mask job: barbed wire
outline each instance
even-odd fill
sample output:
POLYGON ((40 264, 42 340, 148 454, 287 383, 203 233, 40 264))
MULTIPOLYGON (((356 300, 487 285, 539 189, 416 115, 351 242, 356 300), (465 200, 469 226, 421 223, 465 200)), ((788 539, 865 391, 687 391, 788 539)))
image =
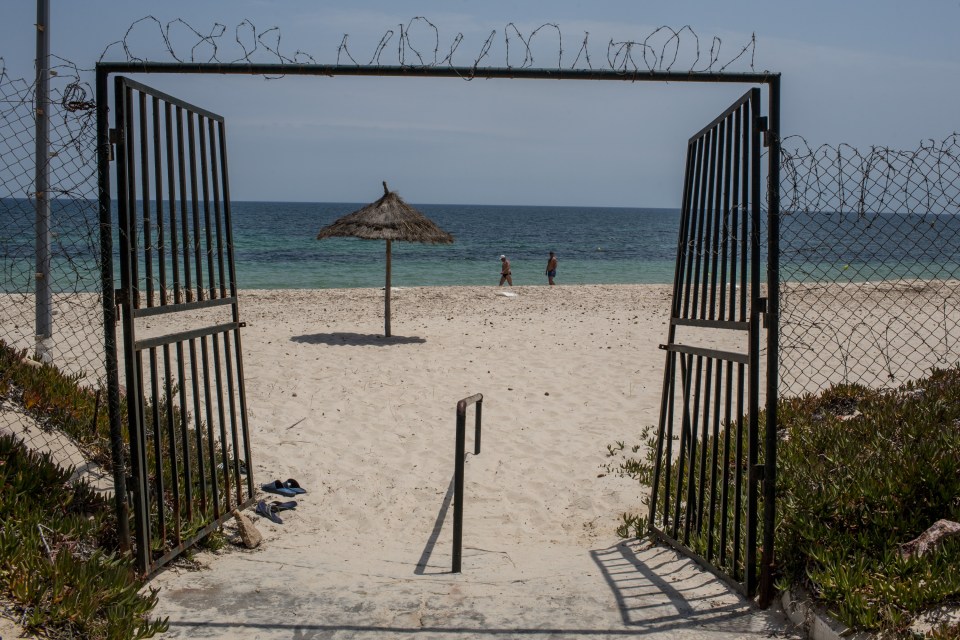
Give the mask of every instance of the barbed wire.
MULTIPOLYGON (((585 32, 576 56, 568 66, 564 65, 563 33, 559 24, 547 22, 525 33, 515 22, 508 22, 501 31, 491 30, 468 65, 458 65, 455 57, 465 40, 464 33, 458 32, 451 38, 445 54, 441 55, 441 36, 439 28, 425 16, 415 16, 406 23, 384 30, 366 63, 360 63, 349 47, 350 34, 343 34, 336 49, 335 64, 352 64, 358 66, 398 65, 406 68, 467 67, 476 72, 489 59, 500 34, 504 43, 503 58, 505 68, 531 68, 536 64, 534 41, 543 32, 555 32, 557 37, 556 58, 546 68, 565 70, 603 68, 623 73, 682 71, 693 73, 723 73, 736 63, 743 63, 753 72, 756 43, 754 34, 730 60, 720 63, 722 40, 714 35, 706 60, 702 59, 700 37, 688 24, 678 29, 667 26, 657 27, 640 40, 609 41, 606 47, 606 67, 594 67, 590 53, 589 32, 585 32), (418 30, 426 31, 429 44, 415 44, 413 33, 418 30), (387 59, 385 55, 395 39, 395 58, 387 59), (519 49, 522 60, 512 57, 511 48, 519 49)), ((164 53, 177 62, 235 64, 265 62, 294 65, 317 64, 317 57, 301 49, 286 54, 281 47, 282 38, 279 27, 271 27, 261 32, 251 20, 243 19, 233 30, 232 43, 225 24, 215 22, 207 31, 202 31, 179 17, 165 23, 151 14, 133 22, 121 39, 107 45, 99 59, 104 62, 118 48, 129 62, 148 62, 150 57, 135 52, 134 39, 141 46, 148 39, 142 36, 141 29, 147 29, 159 36, 164 53)), ((472 80, 472 74, 462 77, 472 80)))
POLYGON ((911 151, 874 146, 863 152, 848 144, 811 146, 800 135, 784 138, 781 159, 781 384, 785 393, 813 392, 835 383, 858 383, 873 387, 894 386, 928 373, 932 367, 956 366, 960 358, 960 134, 954 133, 941 141, 927 140, 911 151))

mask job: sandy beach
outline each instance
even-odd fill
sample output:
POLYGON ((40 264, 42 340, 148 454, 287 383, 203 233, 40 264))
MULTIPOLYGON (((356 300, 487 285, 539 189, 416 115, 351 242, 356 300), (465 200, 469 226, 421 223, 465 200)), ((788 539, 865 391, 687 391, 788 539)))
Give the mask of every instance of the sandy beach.
MULTIPOLYGON (((157 614, 171 617, 171 637, 399 637, 425 630, 441 637, 513 637, 597 637, 640 629, 696 638, 706 623, 729 637, 776 631, 779 620, 752 607, 690 562, 663 548, 621 544, 614 532, 623 512, 640 510, 641 487, 605 471, 608 444, 638 442, 639 428, 657 420, 669 301, 670 286, 599 286, 402 288, 393 291, 391 339, 384 338, 382 290, 243 291, 241 298, 244 360, 256 483, 293 478, 309 490, 279 526, 248 512, 266 539, 259 549, 200 555, 204 570, 169 569, 152 582, 162 589, 157 614), (482 452, 466 462, 463 574, 451 574, 452 487, 456 402, 475 393, 483 393, 482 452)), ((468 413, 468 449, 472 450, 473 410, 468 413)))
MULTIPOLYGON (((425 630, 442 637, 588 637, 640 633, 681 637, 786 634, 777 615, 756 610, 712 576, 667 548, 622 541, 614 534, 622 513, 641 510, 642 487, 607 471, 609 444, 639 444, 640 428, 657 421, 671 287, 667 285, 584 285, 578 286, 396 288, 392 294, 392 337, 384 338, 382 289, 246 290, 240 294, 244 362, 255 484, 294 478, 309 491, 279 525, 248 512, 266 539, 259 549, 198 554, 199 571, 175 565, 150 582, 161 589, 157 615, 171 617, 170 637, 399 637, 425 630), (483 394, 482 453, 466 460, 463 574, 451 574, 452 489, 456 402, 475 393, 483 394)), ((937 364, 946 318, 957 313, 938 287, 913 283, 897 292, 926 332, 890 332, 898 319, 885 314, 886 284, 864 289, 788 287, 784 298, 793 306, 794 322, 782 332, 786 348, 803 347, 788 373, 844 371, 872 379, 887 375, 871 353, 892 343, 878 339, 855 342, 866 353, 859 371, 849 349, 829 349, 830 342, 853 340, 866 325, 903 338, 917 355, 937 364)), ((59 303, 58 364, 73 372, 102 342, 100 326, 75 319, 96 312, 95 296, 85 294, 59 303)), ((679 338, 706 347, 742 350, 742 335, 698 330, 679 338)), ((139 339, 225 318, 179 314, 173 327, 156 318, 144 322, 139 339)), ((29 298, 10 298, 8 307, 28 318, 29 298)), ((467 449, 472 450, 473 411, 469 411, 467 449)))

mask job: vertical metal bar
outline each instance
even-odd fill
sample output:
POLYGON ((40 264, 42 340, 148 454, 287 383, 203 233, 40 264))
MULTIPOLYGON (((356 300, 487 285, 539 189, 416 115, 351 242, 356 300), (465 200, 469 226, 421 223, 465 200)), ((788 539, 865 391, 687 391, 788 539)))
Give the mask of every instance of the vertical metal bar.
POLYGON ((726 320, 727 298, 727 287, 735 288, 735 284, 728 282, 728 263, 731 245, 735 241, 731 236, 731 227, 730 223, 731 213, 730 199, 731 177, 733 115, 731 114, 725 120, 724 132, 725 136, 722 163, 722 191, 719 208, 722 217, 720 271, 720 287, 718 296, 719 306, 717 316, 718 320, 726 320))
MULTIPOLYGON (((687 146, 687 157, 685 170, 681 211, 681 218, 678 232, 677 253, 674 282, 671 317, 680 319, 682 313, 684 300, 684 290, 683 286, 688 256, 692 255, 689 239, 689 231, 691 216, 692 201, 695 196, 694 172, 697 161, 698 142, 690 142, 687 146)), ((668 329, 668 343, 673 343, 675 336, 675 326, 672 322, 668 329)))
POLYGON ((482 405, 482 397, 476 402, 475 423, 475 440, 474 455, 479 455, 481 451, 481 427, 482 405))
POLYGON ((729 502, 729 490, 730 480, 729 476, 731 459, 730 443, 731 439, 731 432, 734 428, 731 418, 732 402, 733 365, 729 362, 726 369, 726 389, 724 409, 724 430, 722 490, 721 503, 720 542, 719 540, 720 553, 719 562, 721 566, 727 567, 727 546, 728 538, 727 534, 730 521, 730 514, 728 510, 729 502))
POLYGON ((99 216, 100 255, 104 343, 104 361, 107 383, 107 400, 114 487, 114 505, 117 521, 120 551, 129 552, 131 545, 129 525, 129 510, 126 478, 127 468, 125 445, 123 441, 117 349, 115 286, 114 275, 112 221, 110 189, 110 159, 111 149, 109 137, 108 104, 108 75, 97 68, 96 77, 96 112, 99 216))
POLYGON ((706 559, 711 562, 713 555, 713 549, 715 525, 715 518, 717 487, 717 470, 719 455, 720 431, 720 408, 722 385, 722 374, 724 367, 724 360, 718 359, 715 386, 712 437, 709 510, 707 552, 706 559))
MULTIPOLYGON (((696 470, 698 435, 697 431, 700 418, 700 401, 703 372, 703 357, 698 355, 696 359, 696 370, 694 382, 693 401, 693 408, 689 420, 690 433, 688 439, 688 451, 689 463, 687 485, 687 507, 684 525, 684 532, 683 543, 689 546, 689 537, 692 519, 697 503, 696 478, 696 470)), ((684 400, 688 405, 690 401, 689 396, 684 400)))
POLYGON ((712 308, 708 314, 707 305, 712 303, 715 296, 715 280, 716 274, 714 257, 716 244, 715 201, 716 169, 719 141, 717 127, 713 127, 707 135, 710 142, 710 152, 706 191, 704 246, 702 257, 703 266, 702 291, 699 318, 704 319, 713 319, 713 313, 712 308))
MULTIPOLYGON (((178 381, 177 390, 179 413, 180 439, 179 445, 182 449, 182 476, 178 473, 174 474, 175 485, 178 489, 182 481, 183 487, 183 496, 188 520, 193 520, 193 492, 189 434, 188 430, 189 414, 187 396, 187 380, 185 370, 185 357, 183 341, 178 341, 176 345, 178 381)), ((180 500, 177 499, 176 504, 177 531, 178 541, 180 534, 180 500)), ((177 451, 176 440, 171 445, 171 455, 174 461, 177 462, 177 451)), ((171 406, 170 411, 174 411, 171 406)))
MULTIPOLYGON (((672 473, 672 447, 675 419, 676 378, 677 372, 677 353, 668 351, 667 365, 669 392, 667 410, 666 452, 664 462, 664 474, 665 479, 664 488, 663 523, 663 531, 667 531, 671 495, 672 473)), ((658 490, 658 485, 654 483, 654 488, 658 490)))
POLYGON ((702 137, 695 140, 696 150, 696 157, 694 167, 694 176, 691 184, 690 215, 686 236, 687 264, 685 276, 685 286, 683 298, 683 312, 679 317, 689 318, 689 309, 692 298, 691 293, 691 284, 695 280, 693 265, 696 258, 695 240, 698 218, 695 213, 699 208, 699 201, 701 194, 697 187, 700 181, 700 174, 702 169, 703 155, 703 141, 702 137))
POLYGON ((227 438, 225 409, 223 403, 224 393, 221 366, 222 362, 220 353, 219 334, 212 334, 211 339, 213 354, 213 360, 217 402, 217 412, 220 440, 220 451, 223 474, 223 495, 226 512, 230 512, 232 508, 230 493, 231 486, 228 443, 227 438))
POLYGON ((205 471, 203 440, 203 433, 201 416, 200 395, 197 362, 196 341, 192 338, 189 342, 190 365, 194 414, 194 425, 197 449, 196 448, 198 477, 196 481, 200 494, 200 511, 206 515, 208 509, 207 496, 207 477, 205 471))
MULTIPOLYGON (((696 529, 698 534, 702 533, 703 513, 705 504, 706 482, 706 466, 708 454, 710 415, 710 404, 712 392, 712 379, 714 358, 706 358, 706 370, 703 387, 703 412, 700 445, 700 466, 698 482, 698 496, 696 520, 696 529)), ((706 290, 703 297, 706 298, 706 290)))
POLYGON ((454 497, 453 534, 452 567, 452 573, 461 573, 463 501, 464 489, 464 459, 465 437, 465 422, 466 402, 462 400, 457 403, 456 414, 454 497))
POLYGON ((715 181, 711 196, 713 215, 713 241, 711 255, 711 284, 708 319, 713 320, 718 319, 717 312, 717 297, 719 270, 718 265, 725 246, 725 237, 721 235, 721 221, 723 217, 723 183, 724 165, 726 118, 716 126, 716 165, 711 179, 715 181))
POLYGON ((203 125, 209 120, 202 116, 198 115, 198 133, 200 153, 200 161, 201 194, 203 206, 205 237, 206 242, 207 276, 208 295, 210 299, 216 298, 216 282, 214 264, 213 226, 211 218, 210 204, 210 183, 209 178, 210 169, 208 165, 207 128, 203 125))
MULTIPOLYGON (((684 488, 688 486, 684 481, 684 476, 688 475, 687 466, 693 466, 693 460, 686 461, 690 451, 690 439, 695 437, 693 433, 696 416, 690 416, 690 395, 693 378, 693 356, 689 354, 680 354, 680 373, 683 396, 683 412, 680 419, 680 458, 677 464, 677 488, 673 516, 673 538, 679 541, 680 521, 680 508, 684 498, 684 488)), ((687 488, 686 509, 683 514, 686 523, 691 503, 688 489, 687 488)))
POLYGON ((769 97, 768 164, 768 217, 767 316, 766 320, 767 340, 767 366, 764 493, 764 522, 759 605, 766 608, 771 603, 774 593, 772 581, 775 559, 774 538, 776 489, 777 453, 779 354, 779 304, 780 282, 779 266, 780 254, 779 240, 780 236, 780 75, 774 75, 768 84, 769 97))
POLYGON ((386 271, 385 294, 385 337, 391 337, 390 309, 391 295, 391 273, 392 269, 391 260, 391 239, 386 239, 386 271))
MULTIPOLYGON (((234 387, 233 364, 230 345, 230 332, 223 332, 223 339, 228 398, 231 447, 233 454, 232 461, 234 468, 234 475, 237 505, 242 504, 243 500, 242 484, 240 480, 239 451, 238 424, 234 387)), ((224 460, 225 465, 229 462, 224 460)))
POLYGON ((194 111, 186 111, 187 119, 191 206, 193 227, 191 238, 191 245, 193 249, 195 266, 196 300, 204 300, 203 279, 203 267, 201 237, 200 218, 198 198, 196 158, 197 154, 194 115, 194 111))
MULTIPOLYGON (((743 105, 734 112, 733 155, 732 163, 731 212, 730 298, 728 320, 737 320, 738 280, 738 253, 741 236, 739 229, 740 208, 741 204, 739 194, 741 175, 740 171, 741 157, 741 133, 743 114, 743 105)), ((741 285, 739 296, 747 294, 741 285)))
POLYGON ((742 552, 743 538, 742 534, 743 522, 743 487, 744 465, 743 429, 745 420, 744 411, 744 382, 745 368, 744 364, 738 364, 737 410, 736 433, 735 497, 733 531, 733 564, 736 578, 742 580, 743 575, 741 561, 743 556, 742 552))
POLYGON ((747 306, 748 296, 753 295, 748 286, 748 264, 750 256, 749 250, 751 245, 750 230, 750 221, 751 171, 752 137, 751 133, 753 128, 752 113, 748 103, 742 106, 742 115, 743 121, 741 129, 741 181, 740 185, 741 197, 740 204, 742 213, 741 218, 741 294, 739 299, 740 305, 740 321, 747 321, 747 306))
MULTIPOLYGON (((735 512, 737 518, 734 531, 734 563, 739 571, 740 579, 746 582, 749 563, 744 560, 749 543, 749 535, 744 535, 744 520, 750 521, 748 513, 745 519, 743 500, 745 490, 749 495, 749 479, 744 476, 749 474, 749 454, 743 438, 749 438, 749 427, 747 423, 748 399, 748 388, 749 384, 747 366, 738 363, 737 432, 737 467, 735 512)), ((739 321, 747 321, 747 297, 752 295, 748 283, 748 261, 750 257, 750 212, 749 208, 751 181, 751 143, 752 117, 748 102, 740 108, 740 160, 738 164, 740 175, 739 191, 740 195, 740 274, 739 321)))
MULTIPOLYGON (((135 490, 134 520, 137 543, 136 554, 137 566, 141 573, 146 573, 150 567, 149 495, 146 468, 146 456, 142 434, 140 430, 142 405, 133 345, 135 339, 133 318, 131 308, 134 284, 131 272, 132 255, 130 222, 133 212, 130 208, 131 199, 135 202, 135 196, 129 193, 132 189, 129 160, 128 140, 132 134, 128 122, 129 92, 121 77, 116 77, 114 87, 118 140, 116 145, 120 271, 121 275, 121 287, 124 292, 122 302, 122 321, 124 337, 125 372, 128 383, 127 404, 128 435, 130 440, 131 462, 135 490)), ((109 219, 109 212, 101 212, 102 218, 109 219)), ((101 234, 109 234, 109 230, 101 229, 101 234)))
POLYGON ((181 289, 179 246, 177 227, 177 207, 175 169, 176 162, 174 154, 173 116, 172 105, 164 101, 164 112, 166 151, 166 157, 169 221, 170 249, 173 284, 173 304, 178 304, 183 301, 181 289))
POLYGON ((178 105, 175 109, 176 114, 179 188, 183 262, 184 279, 182 289, 184 293, 184 301, 189 302, 193 300, 191 271, 190 266, 190 249, 189 220, 187 206, 187 181, 186 177, 183 111, 178 105))
POLYGON ((751 111, 750 206, 751 228, 751 290, 749 382, 749 452, 748 545, 746 555, 747 571, 746 575, 747 593, 751 597, 757 592, 757 573, 758 487, 759 480, 757 467, 759 444, 758 422, 759 402, 759 351, 760 315, 760 234, 761 192, 760 175, 759 88, 751 91, 750 107, 751 111))
POLYGON ((699 185, 697 185, 697 205, 695 210, 696 220, 696 233, 692 281, 692 288, 688 280, 688 294, 689 298, 686 302, 691 308, 690 316, 685 313, 685 317, 698 317, 697 313, 699 301, 701 270, 703 259, 703 243, 706 208, 705 200, 707 192, 706 185, 709 168, 710 142, 708 136, 703 136, 700 143, 704 148, 698 169, 699 185))
POLYGON ((35 346, 36 354, 42 362, 50 362, 52 358, 51 350, 52 330, 51 235, 50 225, 49 168, 50 159, 49 142, 49 110, 51 103, 49 93, 50 61, 50 22, 49 0, 37 0, 36 45, 35 134, 35 346))
POLYGON ((148 125, 146 105, 146 95, 142 92, 138 92, 140 157, 140 173, 141 181, 143 234, 146 300, 146 307, 154 307, 153 243, 150 204, 150 177, 149 164, 148 125))
MULTIPOLYGON (((179 477, 174 401, 173 397, 174 389, 169 358, 169 349, 166 353, 163 399, 165 404, 167 448, 167 455, 169 460, 170 478, 170 490, 172 494, 172 516, 174 528, 174 543, 178 545, 181 541, 181 531, 179 477)), ((164 465, 160 454, 161 450, 160 443, 161 428, 158 421, 155 425, 154 435, 157 453, 156 469, 158 486, 158 513, 163 520, 164 507, 166 500, 162 481, 164 465)), ((165 535, 162 541, 167 542, 165 535)), ((155 397, 154 404, 159 401, 155 397)))
MULTIPOLYGON (((128 372, 128 413, 131 402, 136 403, 138 409, 135 415, 137 422, 131 425, 131 434, 134 430, 140 439, 141 453, 140 461, 145 480, 149 478, 149 463, 147 457, 147 445, 148 435, 145 429, 145 413, 143 364, 142 353, 134 349, 135 323, 132 311, 139 307, 139 252, 137 244, 136 216, 137 206, 133 112, 133 92, 129 86, 124 85, 122 90, 124 107, 123 119, 125 132, 122 142, 126 174, 126 209, 121 222, 121 233, 126 239, 125 252, 127 256, 126 271, 122 274, 127 278, 123 286, 126 296, 123 307, 129 318, 129 328, 125 325, 125 336, 130 336, 126 351, 133 366, 132 375, 128 372)), ((141 501, 138 508, 144 510, 144 520, 149 523, 150 504, 152 499, 149 485, 144 481, 141 501)), ((144 538, 140 542, 145 550, 147 566, 151 564, 150 552, 153 536, 148 524, 144 538)))
POLYGON ((151 100, 152 112, 152 128, 154 160, 154 184, 156 219, 157 221, 156 242, 159 282, 159 305, 167 305, 167 290, 166 257, 165 253, 166 247, 162 192, 163 188, 163 178, 161 150, 160 117, 159 100, 155 95, 151 100))
POLYGON ((213 404, 211 389, 207 337, 201 337, 201 344, 202 363, 203 377, 204 401, 206 415, 207 435, 211 489, 211 500, 213 504, 213 510, 214 518, 219 518, 221 514, 221 505, 216 458, 216 438, 214 433, 213 404))
MULTIPOLYGON (((226 290, 227 278, 225 273, 223 236, 221 225, 220 182, 217 155, 219 144, 213 144, 216 138, 220 143, 223 132, 220 130, 220 136, 215 135, 214 120, 208 120, 208 130, 210 141, 210 151, 211 181, 212 185, 216 236, 216 251, 218 270, 219 297, 226 297, 226 290)), ((215 291, 212 287, 210 291, 215 291)))
MULTIPOLYGON (((219 120, 219 142, 223 205, 224 224, 226 239, 229 279, 230 296, 237 300, 238 294, 236 276, 234 250, 234 242, 232 234, 232 215, 230 201, 229 176, 227 159, 225 123, 219 120)), ((247 476, 248 496, 254 495, 252 451, 249 436, 249 429, 244 377, 243 373, 242 348, 240 332, 237 328, 234 332, 234 343, 236 350, 236 359, 238 375, 238 387, 241 425, 246 467, 248 471, 247 476)), ((233 321, 238 327, 240 323, 239 308, 239 303, 235 302, 231 305, 233 321)))

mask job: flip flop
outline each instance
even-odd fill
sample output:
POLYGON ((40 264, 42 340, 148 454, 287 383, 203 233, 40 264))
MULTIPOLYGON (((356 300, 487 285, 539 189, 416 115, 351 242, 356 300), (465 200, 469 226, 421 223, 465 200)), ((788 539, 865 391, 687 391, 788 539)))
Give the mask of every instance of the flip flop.
POLYGON ((283 522, 281 518, 276 514, 276 510, 271 506, 268 506, 265 501, 262 500, 258 502, 255 512, 259 515, 265 517, 278 524, 282 524, 283 522))
POLYGON ((285 487, 281 481, 275 479, 275 481, 261 485, 261 489, 264 491, 281 495, 285 497, 292 497, 298 494, 292 489, 285 487))
POLYGON ((276 512, 295 509, 297 506, 297 502, 294 500, 285 502, 275 501, 271 501, 270 505, 272 510, 276 512))
POLYGON ((294 492, 294 494, 302 494, 308 492, 294 479, 289 479, 281 484, 282 486, 287 489, 294 492))

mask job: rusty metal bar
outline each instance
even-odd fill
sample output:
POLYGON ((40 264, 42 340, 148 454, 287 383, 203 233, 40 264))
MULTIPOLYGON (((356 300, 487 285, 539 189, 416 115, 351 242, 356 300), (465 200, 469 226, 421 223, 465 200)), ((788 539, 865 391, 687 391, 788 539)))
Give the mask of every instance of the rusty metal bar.
POLYGON ((464 482, 465 451, 466 409, 471 404, 476 404, 475 423, 475 440, 474 455, 480 454, 481 419, 483 396, 479 393, 458 401, 456 409, 456 438, 455 461, 454 494, 452 573, 460 573, 462 561, 462 533, 464 482))

